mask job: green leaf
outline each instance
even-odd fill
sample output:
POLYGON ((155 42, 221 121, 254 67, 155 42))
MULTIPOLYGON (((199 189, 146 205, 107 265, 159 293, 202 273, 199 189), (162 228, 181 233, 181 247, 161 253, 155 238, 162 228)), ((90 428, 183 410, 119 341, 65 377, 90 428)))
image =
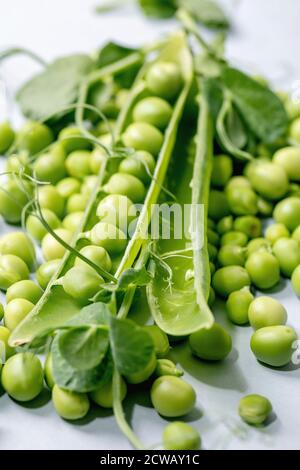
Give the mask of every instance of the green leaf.
POLYGON ((27 82, 17 93, 17 99, 24 115, 32 119, 41 120, 69 105, 76 101, 79 87, 82 79, 86 77, 94 67, 94 63, 89 56, 81 54, 77 54, 60 58, 51 63, 43 72, 37 75, 27 82))
POLYGON ((110 317, 111 315, 107 304, 100 302, 96 302, 85 307, 74 317, 66 325, 76 326, 99 325, 110 325, 110 317))
POLYGON ((236 69, 228 67, 224 67, 222 71, 221 78, 225 86, 232 93, 232 98, 244 121, 249 127, 255 135, 265 143, 272 143, 281 137, 286 133, 288 126, 288 118, 281 100, 269 89, 266 86, 262 85, 242 72, 236 69))
POLYGON ((139 5, 145 15, 150 17, 159 18, 167 18, 171 17, 175 14, 177 7, 177 0, 138 0, 139 5))
POLYGON ((78 370, 71 366, 65 359, 60 352, 59 345, 59 338, 60 334, 58 334, 53 341, 51 350, 53 363, 53 373, 55 382, 61 387, 73 391, 84 393, 90 392, 98 388, 102 385, 110 381, 112 377, 113 365, 112 359, 110 351, 108 351, 102 362, 96 367, 86 370, 78 370))
POLYGON ((229 21, 223 10, 218 3, 213 0, 178 0, 179 6, 184 8, 192 15, 194 19, 202 23, 206 26, 212 28, 229 28, 229 21))
POLYGON ((246 133, 245 127, 237 111, 232 106, 227 115, 226 119, 226 123, 227 133, 230 139, 237 148, 242 149, 246 146, 248 141, 248 137, 246 133))
POLYGON ((59 335, 59 349, 61 354, 70 365, 76 369, 81 370, 86 370, 94 368, 101 363, 107 351, 109 343, 108 336, 108 328, 104 329, 98 326, 83 326, 81 327, 73 328, 59 335))
POLYGON ((111 291, 122 290, 127 290, 128 288, 133 286, 140 287, 146 286, 151 280, 151 275, 146 269, 144 265, 141 269, 130 268, 123 272, 120 277, 117 284, 106 284, 101 286, 106 289, 111 291))
POLYGON ((154 346, 152 338, 147 332, 130 320, 123 320, 111 317, 110 340, 114 362, 120 374, 125 375, 133 374, 141 372, 149 363, 154 351, 154 346))

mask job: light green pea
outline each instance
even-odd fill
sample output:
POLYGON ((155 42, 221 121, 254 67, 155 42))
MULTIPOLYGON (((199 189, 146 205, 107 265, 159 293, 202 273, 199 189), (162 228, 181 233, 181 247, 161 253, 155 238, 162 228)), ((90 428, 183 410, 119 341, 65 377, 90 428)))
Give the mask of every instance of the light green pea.
POLYGON ((282 325, 286 324, 287 318, 287 313, 284 307, 277 300, 270 297, 263 296, 257 298, 250 304, 248 313, 249 317, 250 324, 254 330, 258 330, 258 329, 270 326, 282 325))
POLYGON ((25 262, 20 258, 14 255, 0 255, 0 289, 6 290, 13 284, 21 280, 29 278, 29 270, 25 262))
POLYGON ((250 287, 250 278, 247 270, 240 266, 227 266, 216 271, 213 277, 213 287, 217 294, 222 297, 226 298, 233 292, 241 289, 245 287, 250 287))
POLYGON ((62 218, 64 211, 65 202, 63 198, 59 193, 56 187, 49 185, 39 187, 38 192, 38 200, 40 205, 42 209, 48 209, 55 213, 58 218, 62 218))
POLYGON ((150 377, 154 372, 156 368, 157 363, 157 359, 155 354, 154 352, 148 364, 142 371, 135 373, 127 375, 126 374, 126 379, 128 383, 133 384, 139 384, 144 382, 150 378, 150 377))
POLYGON ((224 234, 233 230, 233 217, 231 216, 227 216, 220 220, 217 225, 217 230, 220 235, 224 235, 224 234))
POLYGON ((281 271, 284 276, 291 277, 294 270, 300 263, 300 247, 299 243, 295 240, 288 238, 279 238, 273 246, 273 251, 279 263, 281 271))
POLYGON ((249 188, 237 186, 232 187, 226 187, 226 195, 228 203, 230 210, 233 214, 237 216, 250 215, 255 215, 258 211, 257 196, 253 190, 249 188))
POLYGON ((75 193, 70 196, 67 202, 66 209, 66 213, 69 214, 75 212, 84 212, 88 203, 89 199, 89 195, 84 195, 80 193, 79 194, 75 193))
POLYGON ((218 260, 220 264, 222 267, 231 266, 244 266, 246 261, 247 250, 237 245, 234 245, 229 244, 222 246, 218 254, 218 260))
MULTIPOLYGON (((45 237, 43 238, 41 246, 43 256, 46 261, 62 258, 66 252, 66 248, 51 234, 47 233, 45 237)), ((72 232, 68 230, 60 228, 53 231, 65 242, 70 243, 73 236, 72 232)))
POLYGON ((300 149, 296 147, 286 147, 279 150, 274 154, 273 161, 275 164, 281 166, 285 171, 290 181, 300 181, 300 149))
POLYGON ((10 346, 9 344, 9 340, 11 333, 11 331, 7 328, 5 326, 1 326, 0 324, 0 342, 5 345, 4 346, 5 360, 15 354, 15 349, 10 346))
POLYGON ((289 132, 289 135, 290 139, 296 143, 299 143, 300 141, 300 119, 298 116, 291 124, 289 132))
POLYGON ((219 187, 224 187, 228 182, 232 176, 233 168, 232 160, 229 156, 225 155, 221 155, 214 157, 213 163, 213 167, 211 179, 212 185, 219 187))
POLYGON ((62 222, 62 226, 73 233, 78 230, 78 228, 83 219, 84 213, 83 211, 79 211, 77 212, 73 212, 69 214, 64 218, 62 222))
POLYGON ((87 394, 83 393, 79 393, 67 390, 62 389, 55 384, 52 390, 52 399, 54 407, 57 413, 63 418, 67 420, 77 420, 83 418, 88 413, 90 406, 89 400, 87 394))
POLYGON ((116 173, 111 176, 109 180, 103 189, 107 194, 114 195, 122 195, 126 196, 134 203, 139 203, 143 202, 146 194, 146 190, 144 184, 137 178, 130 174, 116 173))
POLYGON ((1 237, 0 242, 0 254, 9 254, 14 255, 22 259, 27 265, 29 269, 32 268, 35 262, 36 258, 34 245, 28 235, 23 232, 11 232, 1 237))
POLYGON ((268 241, 273 245, 280 239, 283 238, 287 238, 291 235, 290 234, 288 230, 284 224, 276 223, 278 224, 273 224, 266 229, 265 236, 268 241))
POLYGON ((7 122, 4 122, 0 123, 0 153, 1 155, 5 153, 9 149, 13 142, 15 137, 15 133, 11 126, 9 122, 5 121, 7 122))
POLYGON ((277 200, 283 197, 287 193, 288 189, 288 178, 286 172, 284 168, 280 166, 270 162, 265 162, 256 164, 249 178, 252 186, 254 190, 267 199, 272 200, 277 200))
MULTIPOLYGON (((91 398, 93 402, 102 407, 108 409, 113 407, 113 399, 112 382, 110 381, 94 391, 90 393, 90 398, 91 398)), ((121 377, 120 384, 120 398, 122 402, 125 398, 127 394, 127 388, 126 383, 121 377)))
POLYGON ((57 190, 61 196, 65 199, 67 199, 72 195, 80 192, 81 184, 79 180, 75 178, 71 177, 67 177, 62 179, 58 182, 56 186, 57 190))
POLYGON ((295 343, 297 339, 297 335, 294 329, 287 326, 280 325, 278 326, 274 326, 262 328, 256 331, 252 336, 250 345, 252 351, 258 360, 268 365, 275 367, 281 367, 287 365, 290 361, 294 351, 295 351, 295 343))
POLYGON ((247 248, 248 256, 257 251, 263 250, 269 252, 271 252, 271 245, 269 241, 267 239, 260 237, 261 238, 254 239, 249 242, 247 246, 247 248))
POLYGON ((8 303, 5 308, 4 315, 4 322, 6 327, 12 332, 30 312, 34 307, 33 303, 25 299, 21 299, 15 298, 8 303))
POLYGON ((108 156, 104 149, 100 148, 96 148, 91 152, 90 159, 90 167, 91 171, 93 174, 98 175, 100 171, 100 170, 106 163, 108 156))
MULTIPOLYGON (((80 251, 81 254, 98 266, 109 272, 110 272, 112 265, 111 259, 107 251, 103 247, 91 245, 83 247, 80 251)), ((84 261, 77 257, 75 261, 75 266, 88 266, 84 261)))
POLYGON ((208 213, 209 217, 215 221, 218 221, 222 219, 230 214, 228 203, 225 194, 220 191, 215 190, 211 190, 213 191, 210 191, 208 213))
POLYGON ((226 303, 226 309, 228 317, 232 323, 239 325, 245 325, 249 323, 249 319, 248 314, 249 307, 254 298, 249 289, 245 287, 244 289, 231 293, 226 303))
POLYGON ((88 266, 77 266, 70 269, 64 276, 62 280, 62 285, 65 292, 72 297, 79 300, 86 301, 94 297, 96 293, 100 290, 100 286, 103 282, 103 278, 96 273, 94 269, 88 266))
POLYGON ((259 395, 252 394, 244 397, 240 400, 238 408, 238 412, 241 418, 247 423, 251 425, 260 425, 264 423, 269 417, 272 410, 272 406, 269 400, 263 396, 259 395))
POLYGON ((136 150, 144 150, 150 152, 153 156, 157 156, 161 149, 164 140, 163 135, 159 130, 150 124, 142 122, 137 122, 128 126, 122 137, 124 143, 126 147, 132 148, 136 150))
POLYGON ((65 163, 67 172, 70 176, 78 179, 82 179, 91 173, 90 166, 90 157, 91 153, 86 150, 77 150, 70 153, 67 158, 65 163))
POLYGON ((188 424, 187 423, 175 421, 167 425, 164 430, 163 435, 163 445, 165 450, 196 450, 200 449, 201 445, 201 440, 200 435, 197 430, 188 424))
POLYGON ((273 216, 276 222, 284 224, 288 230, 292 231, 296 229, 300 224, 300 198, 295 197, 291 197, 283 200, 276 205, 273 216))
POLYGON ((248 258, 245 265, 247 272, 248 272, 252 282, 257 288, 262 289, 269 289, 275 286, 279 282, 280 278, 280 268, 279 263, 275 256, 263 250, 258 250, 251 254, 248 258))
POLYGON ((85 195, 89 196, 92 194, 96 187, 98 182, 98 177, 95 175, 88 175, 90 176, 86 176, 83 181, 80 192, 85 195))
POLYGON ((10 179, 1 184, 0 193, 0 215, 4 218, 7 223, 13 224, 17 224, 21 222, 22 212, 25 206, 29 202, 29 198, 31 198, 31 189, 30 185, 25 182, 16 181, 15 179, 10 179), (27 195, 25 191, 29 191, 27 195))
POLYGON ((179 67, 176 63, 172 62, 163 61, 159 61, 150 66, 147 72, 146 77, 146 83, 148 88, 153 94, 165 99, 169 100, 174 98, 179 92, 182 86, 182 78, 181 73, 179 67))
POLYGON ((172 108, 168 102, 158 97, 148 97, 141 100, 137 103, 133 109, 133 120, 136 122, 145 122, 154 126, 161 130, 165 129, 170 121, 173 112, 172 108))
POLYGON ((66 174, 64 158, 63 160, 60 155, 49 152, 41 155, 36 159, 33 165, 33 173, 36 178, 40 181, 44 182, 48 182, 52 184, 55 184, 63 178, 64 178, 66 174))
POLYGON ((221 239, 221 246, 229 245, 233 245, 237 246, 244 247, 247 245, 248 241, 248 237, 245 233, 237 231, 231 231, 224 234, 221 239))
POLYGON ((256 217, 252 216, 241 216, 243 217, 238 217, 234 222, 234 230, 237 231, 245 233, 250 239, 260 237, 262 233, 262 224, 260 220, 256 217))
MULTIPOLYGON (((40 219, 40 215, 33 213, 27 217, 26 224, 26 229, 33 238, 40 243, 44 237, 48 232, 47 228, 45 227, 40 219)), ((59 228, 61 224, 60 220, 54 212, 48 209, 41 209, 42 216, 50 227, 50 228, 55 229, 59 228)))
POLYGON ((49 352, 46 357, 46 358, 44 366, 44 373, 45 381, 50 390, 51 389, 54 387, 55 383, 53 375, 53 367, 52 354, 53 353, 49 352))
POLYGON ((168 337, 165 332, 160 329, 157 325, 148 325, 144 327, 144 328, 151 337, 153 341, 155 349, 155 353, 158 358, 162 358, 166 356, 169 352, 170 348, 168 337))
POLYGON ((151 394, 151 400, 154 407, 159 414, 165 417, 173 418, 183 416, 189 413, 194 407, 196 400, 196 394, 192 386, 181 378, 172 376, 161 376, 155 380, 152 386, 150 394, 151 394))
POLYGON ((9 287, 6 293, 6 299, 7 303, 13 300, 18 298, 27 300, 34 304, 36 304, 43 294, 43 290, 36 284, 31 280, 23 280, 16 283, 9 287))
POLYGON ((42 264, 38 269, 35 275, 36 279, 38 283, 41 287, 43 289, 45 289, 52 278, 57 271, 61 263, 61 259, 56 259, 49 261, 42 264))
POLYGON ((97 207, 96 214, 100 221, 109 223, 115 225, 119 228, 126 233, 128 233, 129 224, 134 220, 137 215, 135 208, 131 200, 127 196, 123 195, 115 194, 111 194, 102 199, 99 203, 97 207))
POLYGON ((141 180, 144 184, 148 184, 151 178, 154 173, 155 167, 155 160, 153 156, 149 152, 143 151, 137 151, 132 155, 122 160, 119 167, 119 172, 121 173, 130 174, 136 177, 141 180))
POLYGON ((210 361, 219 361, 225 359, 231 351, 232 347, 232 341, 231 337, 227 331, 222 328, 219 324, 215 323, 209 329, 204 328, 192 334, 189 338, 189 344, 194 355, 199 358, 210 361))
POLYGON ((50 145, 53 140, 53 134, 50 128, 45 125, 41 123, 33 121, 27 121, 24 125, 17 133, 16 143, 19 150, 26 150, 30 155, 34 155, 50 145))
POLYGON ((80 130, 76 127, 67 127, 61 130, 59 134, 58 138, 61 142, 66 152, 66 153, 70 153, 74 151, 90 149, 91 145, 88 139, 84 138, 80 130))
POLYGON ((103 222, 100 222, 93 227, 89 234, 87 234, 88 238, 91 240, 92 244, 102 247, 107 250, 109 254, 117 254, 123 251, 127 244, 127 238, 124 232, 119 229, 115 226, 111 224, 103 222))

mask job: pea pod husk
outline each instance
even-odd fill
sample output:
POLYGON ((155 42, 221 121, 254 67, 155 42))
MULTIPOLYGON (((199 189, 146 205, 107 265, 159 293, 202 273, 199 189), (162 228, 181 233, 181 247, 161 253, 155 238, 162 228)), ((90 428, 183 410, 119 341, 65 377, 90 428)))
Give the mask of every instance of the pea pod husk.
MULTIPOLYGON (((132 238, 129 242, 115 274, 116 279, 120 278, 123 272, 133 266, 147 236, 148 224, 150 219, 152 208, 159 196, 162 184, 165 178, 172 152, 176 139, 177 131, 191 85, 193 74, 192 62, 185 35, 181 33, 177 33, 170 38, 170 40, 155 60, 175 60, 180 66, 184 81, 182 90, 174 106, 172 117, 164 135, 164 141, 158 157, 153 179, 148 189, 142 212, 139 218, 135 232, 132 238)), ((71 252, 67 251, 56 273, 49 284, 44 294, 33 310, 26 318, 14 331, 9 342, 15 346, 32 342, 35 338, 44 335, 48 332, 60 327, 80 311, 83 303, 67 295, 57 281, 73 265, 75 255, 71 252)), ((72 247, 80 248, 80 235, 88 230, 100 198, 105 196, 105 192, 99 194, 99 190, 103 185, 108 177, 114 170, 114 165, 108 157, 105 165, 101 168, 95 188, 91 195, 80 226, 71 243, 72 247)), ((145 92, 145 83, 143 78, 151 62, 147 62, 140 71, 126 103, 123 108, 118 118, 114 132, 115 142, 119 141, 124 130, 131 120, 132 109, 138 98, 144 97, 145 92)), ((129 301, 127 312, 130 307, 129 301)))

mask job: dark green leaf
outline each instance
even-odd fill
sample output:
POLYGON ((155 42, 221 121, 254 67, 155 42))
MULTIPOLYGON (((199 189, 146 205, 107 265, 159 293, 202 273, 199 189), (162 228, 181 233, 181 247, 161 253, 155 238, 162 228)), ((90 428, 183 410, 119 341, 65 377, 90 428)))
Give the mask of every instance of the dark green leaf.
POLYGON ((150 361, 154 351, 154 347, 153 340, 147 332, 130 320, 123 320, 111 317, 110 340, 114 362, 119 372, 124 375, 134 374, 144 370, 150 361))
POLYGON ((189 12, 193 17, 196 20, 204 24, 205 26, 213 28, 226 28, 230 25, 228 19, 223 10, 218 3, 213 0, 178 0, 178 4, 182 7, 189 11, 189 12))
POLYGON ((221 78, 226 87, 231 93, 234 102, 245 122, 256 136, 266 143, 272 143, 284 135, 287 130, 288 124, 288 119, 283 105, 279 98, 269 89, 266 86, 262 85, 242 72, 236 69, 228 67, 223 67, 221 78))
POLYGON ((122 273, 117 284, 107 284, 101 286, 106 289, 111 291, 120 290, 125 290, 132 286, 142 287, 147 285, 151 280, 151 276, 144 266, 140 269, 130 268, 122 273))
POLYGON ((32 119, 43 119, 50 115, 75 102, 77 98, 78 89, 81 82, 93 68, 94 64, 90 57, 82 54, 78 54, 60 58, 56 60, 51 64, 41 73, 37 75, 27 82, 17 93, 17 99, 24 115, 32 119))
POLYGON ((59 333, 53 341, 51 350, 53 363, 53 373, 55 382, 61 387, 73 391, 84 393, 90 392, 98 388, 102 385, 110 381, 112 377, 113 365, 112 359, 110 351, 108 351, 104 359, 98 366, 88 370, 78 370, 72 367, 64 358, 61 354, 59 348, 59 333))
POLYGON ((110 321, 110 315, 111 317, 110 311, 107 304, 101 302, 97 302, 85 307, 74 317, 66 325, 76 326, 99 325, 109 325, 110 321))
POLYGON ((227 115, 225 124, 226 126, 228 136, 236 148, 242 149, 246 146, 248 141, 248 137, 246 132, 245 127, 237 111, 232 106, 227 115))
POLYGON ((83 327, 72 328, 64 332, 59 335, 59 349, 61 354, 70 365, 76 369, 81 370, 86 370, 91 369, 99 365, 103 359, 108 349, 109 341, 108 328, 104 329, 98 326, 89 326, 91 327, 81 326, 83 327))
POLYGON ((146 16, 157 18, 167 18, 171 17, 175 14, 177 7, 177 0, 138 0, 139 5, 142 10, 146 16))

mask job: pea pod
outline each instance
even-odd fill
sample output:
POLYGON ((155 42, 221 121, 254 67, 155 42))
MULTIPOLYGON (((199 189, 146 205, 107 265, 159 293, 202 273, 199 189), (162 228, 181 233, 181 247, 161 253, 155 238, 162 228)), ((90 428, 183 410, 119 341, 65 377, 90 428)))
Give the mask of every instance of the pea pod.
MULTIPOLYGON (((174 336, 188 335, 202 328, 209 328, 213 322, 213 316, 207 303, 210 289, 210 272, 207 242, 207 211, 209 192, 209 185, 212 168, 212 129, 208 107, 206 99, 202 96, 198 125, 196 150, 193 161, 187 153, 182 172, 177 171, 176 188, 175 196, 181 204, 192 203, 190 217, 190 228, 192 235, 192 250, 184 256, 176 256, 176 252, 184 251, 187 240, 164 240, 163 245, 162 259, 167 251, 175 253, 164 260, 172 274, 172 287, 168 286, 165 265, 155 260, 150 261, 153 274, 153 279, 147 288, 148 300, 153 317, 158 326, 165 332, 174 336), (204 217, 195 216, 194 209, 200 204, 204 205, 204 217), (203 241, 198 238, 203 232, 203 241)), ((180 159, 182 159, 182 149, 180 149, 180 159)), ((179 141, 184 137, 180 134, 179 141)))
MULTIPOLYGON (((190 54, 186 44, 185 34, 179 33, 171 38, 156 60, 165 60, 166 57, 178 63, 182 72, 184 82, 182 90, 173 107, 173 112, 168 126, 165 132, 162 146, 158 156, 153 178, 146 195, 142 211, 137 223, 136 229, 126 248, 114 275, 99 272, 109 282, 116 282, 124 271, 132 267, 147 237, 148 225, 153 207, 157 200, 166 174, 174 145, 177 131, 192 80, 192 63, 190 54)), ((36 337, 46 333, 61 326, 81 310, 83 301, 71 297, 66 293, 58 280, 63 277, 73 265, 77 254, 67 251, 56 273, 49 284, 40 300, 36 305, 26 320, 22 322, 14 332, 11 339, 11 344, 22 344, 30 342, 36 337)), ((89 198, 85 212, 79 228, 70 243, 72 248, 80 249, 82 245, 81 239, 90 227, 90 223, 94 216, 100 200, 106 196, 104 192, 100 191, 109 176, 115 172, 115 158, 111 159, 107 158, 106 164, 102 165, 93 191, 89 198)), ((119 116, 114 129, 114 141, 119 142, 126 128, 132 121, 132 110, 137 101, 146 95, 144 78, 151 62, 145 64, 140 71, 119 116)), ((129 310, 133 296, 128 294, 126 311, 129 310)))

